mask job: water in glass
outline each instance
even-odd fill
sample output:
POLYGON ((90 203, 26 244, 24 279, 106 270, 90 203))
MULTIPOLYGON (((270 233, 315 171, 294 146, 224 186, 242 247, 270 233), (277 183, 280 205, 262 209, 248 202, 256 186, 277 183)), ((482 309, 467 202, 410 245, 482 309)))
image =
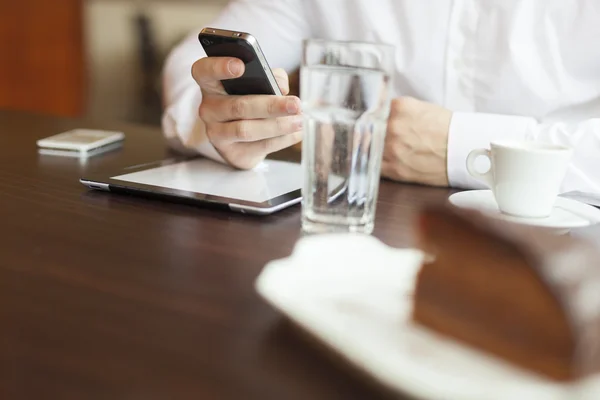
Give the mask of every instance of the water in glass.
POLYGON ((303 230, 310 233, 339 231, 371 233, 373 229, 381 163, 389 106, 389 76, 384 70, 372 68, 348 67, 333 65, 309 65, 301 68, 301 93, 304 117, 303 162, 305 174, 303 192, 302 220, 303 230))

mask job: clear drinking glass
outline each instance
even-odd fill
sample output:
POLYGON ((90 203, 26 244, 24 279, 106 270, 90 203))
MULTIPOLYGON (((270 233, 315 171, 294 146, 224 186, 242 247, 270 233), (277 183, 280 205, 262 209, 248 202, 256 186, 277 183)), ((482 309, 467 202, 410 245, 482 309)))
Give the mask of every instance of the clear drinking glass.
POLYGON ((337 232, 358 232, 370 234, 373 230, 382 156, 391 98, 391 77, 394 66, 394 47, 386 44, 308 40, 304 44, 303 61, 301 69, 300 90, 304 116, 304 135, 302 147, 302 162, 304 170, 304 179, 302 209, 302 227, 306 233, 337 232))

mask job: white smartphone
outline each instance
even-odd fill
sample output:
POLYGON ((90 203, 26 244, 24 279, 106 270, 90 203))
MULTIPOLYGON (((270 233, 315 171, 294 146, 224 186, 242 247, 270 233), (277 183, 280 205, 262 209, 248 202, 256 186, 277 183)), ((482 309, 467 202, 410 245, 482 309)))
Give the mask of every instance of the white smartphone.
POLYGON ((61 155, 71 154, 76 155, 88 155, 96 153, 100 150, 110 150, 120 147, 123 141, 125 136, 122 132, 85 129, 75 129, 45 138, 37 141, 37 145, 42 153, 61 155))
POLYGON ((209 57, 234 57, 242 60, 245 64, 245 72, 241 77, 222 81, 224 88, 228 94, 235 95, 266 94, 264 95, 282 95, 276 80, 262 51, 256 39, 249 33, 212 28, 204 28, 199 35, 199 40, 205 51, 209 57))

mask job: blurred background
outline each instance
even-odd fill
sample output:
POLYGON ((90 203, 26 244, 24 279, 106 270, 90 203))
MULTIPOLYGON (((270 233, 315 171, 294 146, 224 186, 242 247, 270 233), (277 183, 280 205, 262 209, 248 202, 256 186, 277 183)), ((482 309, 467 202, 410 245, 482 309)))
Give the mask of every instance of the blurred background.
POLYGON ((161 91, 160 73, 164 60, 171 48, 189 33, 207 25, 226 4, 228 0, 0 0, 0 109, 22 110, 54 115, 133 122, 156 125, 160 124, 161 107, 160 103, 161 91))

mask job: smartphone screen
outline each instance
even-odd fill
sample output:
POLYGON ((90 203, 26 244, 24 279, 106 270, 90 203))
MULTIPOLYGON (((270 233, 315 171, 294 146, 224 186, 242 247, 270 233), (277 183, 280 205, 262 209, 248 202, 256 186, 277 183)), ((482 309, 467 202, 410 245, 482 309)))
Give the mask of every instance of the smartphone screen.
POLYGON ((199 39, 206 53, 210 57, 235 57, 241 59, 245 64, 245 73, 239 78, 222 81, 224 87, 228 94, 235 95, 261 94, 270 95, 281 94, 276 93, 270 82, 267 73, 267 69, 270 74, 269 66, 265 63, 261 63, 260 59, 256 52, 250 43, 244 39, 233 37, 225 37, 216 35, 204 34, 200 34, 199 39))

